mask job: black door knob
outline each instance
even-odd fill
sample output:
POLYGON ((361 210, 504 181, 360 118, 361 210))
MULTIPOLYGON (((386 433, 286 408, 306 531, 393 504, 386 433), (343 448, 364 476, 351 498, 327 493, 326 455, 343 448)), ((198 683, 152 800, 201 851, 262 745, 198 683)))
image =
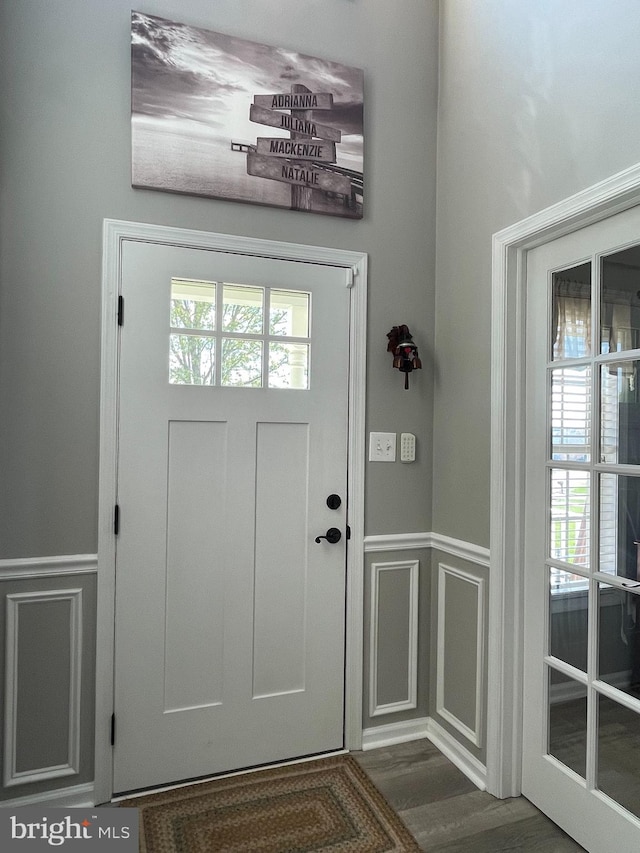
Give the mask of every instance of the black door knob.
POLYGON ((331 494, 326 498, 326 503, 329 508, 333 510, 337 510, 341 505, 341 499, 339 495, 335 494, 331 494))
POLYGON ((320 543, 322 539, 326 539, 330 544, 335 544, 340 541, 342 535, 340 530, 336 528, 329 528, 325 535, 318 536, 314 539, 316 543, 320 543))

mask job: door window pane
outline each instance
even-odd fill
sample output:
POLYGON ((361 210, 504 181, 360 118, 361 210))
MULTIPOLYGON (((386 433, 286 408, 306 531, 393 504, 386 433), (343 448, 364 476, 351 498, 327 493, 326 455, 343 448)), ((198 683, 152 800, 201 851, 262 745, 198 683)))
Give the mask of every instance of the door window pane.
POLYGON ((636 816, 640 818, 640 714, 617 703, 607 697, 600 695, 598 705, 598 769, 597 780, 598 788, 636 816))
POLYGON ((578 575, 568 573, 555 568, 550 568, 549 616, 549 654, 585 672, 587 668, 588 628, 588 581, 578 575))
POLYGON ((591 354, 591 263, 586 263, 552 274, 552 334, 553 360, 559 360, 573 358, 582 358, 591 354))
POLYGON ((231 387, 308 390, 309 386, 310 366, 310 312, 311 296, 309 292, 226 283, 206 282, 175 278, 171 283, 169 347, 169 380, 171 384, 198 385, 219 385, 231 387), (269 324, 265 329, 265 311, 268 304, 269 324), (265 379, 265 356, 267 360, 267 375, 265 379))
POLYGON ((213 385, 215 381, 215 338, 192 335, 170 334, 169 380, 170 384, 191 385, 213 385))
POLYGON ((584 778, 586 774, 587 712, 587 686, 548 666, 548 720, 549 724, 548 739, 548 753, 579 775, 584 778))
POLYGON ((269 388, 307 389, 309 387, 308 380, 309 345, 305 344, 278 342, 272 341, 269 345, 269 388))
POLYGON ((640 249, 635 246, 602 258, 601 265, 602 288, 601 293, 601 352, 605 353, 626 351, 640 347, 640 249))
POLYGON ((616 464, 640 464, 640 394, 637 387, 638 370, 640 361, 623 361, 605 364, 601 368, 600 399, 601 449, 600 447, 601 462, 616 464))
POLYGON ((626 578, 640 580, 639 564, 640 534, 640 477, 602 473, 599 480, 600 524, 600 571, 626 578))
POLYGON ((599 584, 598 603, 599 608, 598 631, 598 678, 630 695, 640 697, 640 595, 605 584, 599 584))
POLYGON ((274 336, 309 337, 309 310, 310 294, 296 291, 271 290, 270 295, 269 328, 269 334, 274 336))
POLYGON ((551 512, 549 556, 553 559, 587 568, 590 563, 590 478, 587 472, 559 469, 552 469, 550 482, 551 494, 551 512))
POLYGON ((223 312, 222 327, 223 331, 245 334, 263 334, 263 317, 264 289, 230 284, 225 284, 223 288, 223 312))
POLYGON ((223 338, 222 343, 222 379, 221 384, 225 386, 240 387, 262 387, 262 355, 263 345, 261 341, 232 338, 223 338))
POLYGON ((559 368, 551 371, 552 394, 551 398, 552 438, 552 459, 558 461, 571 461, 588 462, 591 458, 590 420, 591 416, 591 369, 587 365, 567 368, 559 368))
POLYGON ((177 279, 173 279, 171 283, 171 311, 170 324, 172 328, 181 328, 197 330, 215 330, 215 322, 216 284, 211 282, 199 282, 177 279))

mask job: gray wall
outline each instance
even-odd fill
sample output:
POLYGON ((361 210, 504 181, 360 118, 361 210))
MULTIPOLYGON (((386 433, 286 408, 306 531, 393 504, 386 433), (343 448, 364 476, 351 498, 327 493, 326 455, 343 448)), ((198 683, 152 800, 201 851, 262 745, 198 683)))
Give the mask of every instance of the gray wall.
POLYGON ((369 465, 367 482, 366 531, 372 533, 424 531, 431 528, 431 349, 434 310, 435 166, 437 78, 437 5, 435 0, 403 0, 400 6, 377 0, 360 3, 349 0, 189 0, 141 0, 136 9, 190 24, 347 63, 365 70, 365 156, 366 210, 363 222, 131 189, 130 184, 130 2, 126 0, 5 0, 0 6, 0 111, 2 172, 0 258, 0 432, 3 436, 1 464, 0 558, 95 553, 97 546, 101 228, 105 217, 315 244, 368 252, 370 257, 368 428, 417 434, 419 460, 413 465, 369 465), (406 393, 386 351, 386 332, 397 323, 409 323, 426 366, 406 393), (401 492, 412 495, 402 504, 391 497, 401 492))
POLYGON ((489 545, 491 234, 640 161, 640 104, 636 96, 640 83, 640 4, 635 0, 538 0, 535 4, 518 0, 445 0, 441 3, 440 92, 438 155, 436 348, 437 360, 434 405, 434 531, 484 546, 489 545))
MULTIPOLYGON (((137 221, 363 251, 369 255, 367 422, 369 431, 413 432, 417 438, 416 464, 369 464, 366 485, 366 534, 399 534, 431 530, 433 337, 435 277, 435 190, 438 10, 436 1, 334 0, 140 0, 137 10, 256 41, 284 47, 362 68, 365 74, 365 217, 356 221, 134 189, 130 187, 130 3, 126 0, 4 0, 0 4, 0 412, 0 577, 17 567, 18 573, 0 589, 0 614, 9 595, 79 586, 78 576, 38 570, 37 577, 21 581, 22 559, 95 554, 97 547, 98 452, 99 440, 101 246, 103 218, 137 221), (410 324, 425 368, 413 376, 408 393, 386 350, 388 329, 400 323, 410 324)), ((42 790, 82 785, 92 779, 95 606, 92 577, 82 580, 84 631, 76 651, 83 665, 81 711, 75 719, 81 730, 79 772, 58 778, 45 771, 63 745, 44 738, 39 704, 52 700, 51 731, 66 732, 71 706, 57 685, 68 682, 69 615, 66 601, 22 606, 18 651, 37 660, 39 646, 54 634, 61 657, 58 671, 48 683, 36 687, 20 669, 16 729, 18 769, 45 768, 42 780, 0 790, 0 800, 33 795, 42 790)), ((408 632, 383 623, 405 613, 409 599, 403 571, 398 582, 385 584, 381 608, 380 681, 382 703, 402 697, 404 684, 395 677, 394 658, 406 649, 408 632)), ((424 716, 427 707, 428 621, 420 628, 418 708, 402 716, 424 716)), ((421 556, 420 611, 426 615, 429 598, 428 560, 421 556)), ((0 623, 0 645, 6 633, 0 623)))

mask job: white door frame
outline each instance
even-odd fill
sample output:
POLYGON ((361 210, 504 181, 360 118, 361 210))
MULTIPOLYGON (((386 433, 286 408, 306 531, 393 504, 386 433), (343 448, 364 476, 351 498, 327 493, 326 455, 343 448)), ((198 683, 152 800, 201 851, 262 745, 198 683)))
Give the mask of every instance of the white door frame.
POLYGON ((525 460, 524 456, 525 396, 526 259, 528 250, 640 204, 640 163, 493 235, 492 304, 491 419, 491 487, 489 637, 487 748, 487 791, 499 797, 517 796, 521 793, 523 636, 524 512, 525 460))
POLYGON ((347 749, 360 749, 362 744, 363 603, 364 552, 365 380, 367 286, 367 254, 357 252, 108 219, 103 224, 100 442, 96 692, 95 803, 108 802, 112 795, 112 749, 110 743, 111 717, 113 713, 116 537, 113 530, 117 480, 118 379, 119 375, 117 314, 123 243, 133 241, 323 264, 352 270, 350 326, 348 478, 350 541, 347 551, 346 641, 345 658, 345 744, 347 749))

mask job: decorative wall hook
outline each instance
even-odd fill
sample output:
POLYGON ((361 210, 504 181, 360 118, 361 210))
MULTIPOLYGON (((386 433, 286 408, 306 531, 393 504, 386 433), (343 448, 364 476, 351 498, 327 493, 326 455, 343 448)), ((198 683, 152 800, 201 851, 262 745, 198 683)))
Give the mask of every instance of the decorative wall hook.
POLYGON ((405 389, 409 389, 409 379, 408 374, 414 370, 422 367, 417 348, 410 333, 408 326, 404 325, 394 326, 388 334, 387 332, 388 343, 387 350, 393 354, 393 367, 398 369, 405 374, 405 389))

